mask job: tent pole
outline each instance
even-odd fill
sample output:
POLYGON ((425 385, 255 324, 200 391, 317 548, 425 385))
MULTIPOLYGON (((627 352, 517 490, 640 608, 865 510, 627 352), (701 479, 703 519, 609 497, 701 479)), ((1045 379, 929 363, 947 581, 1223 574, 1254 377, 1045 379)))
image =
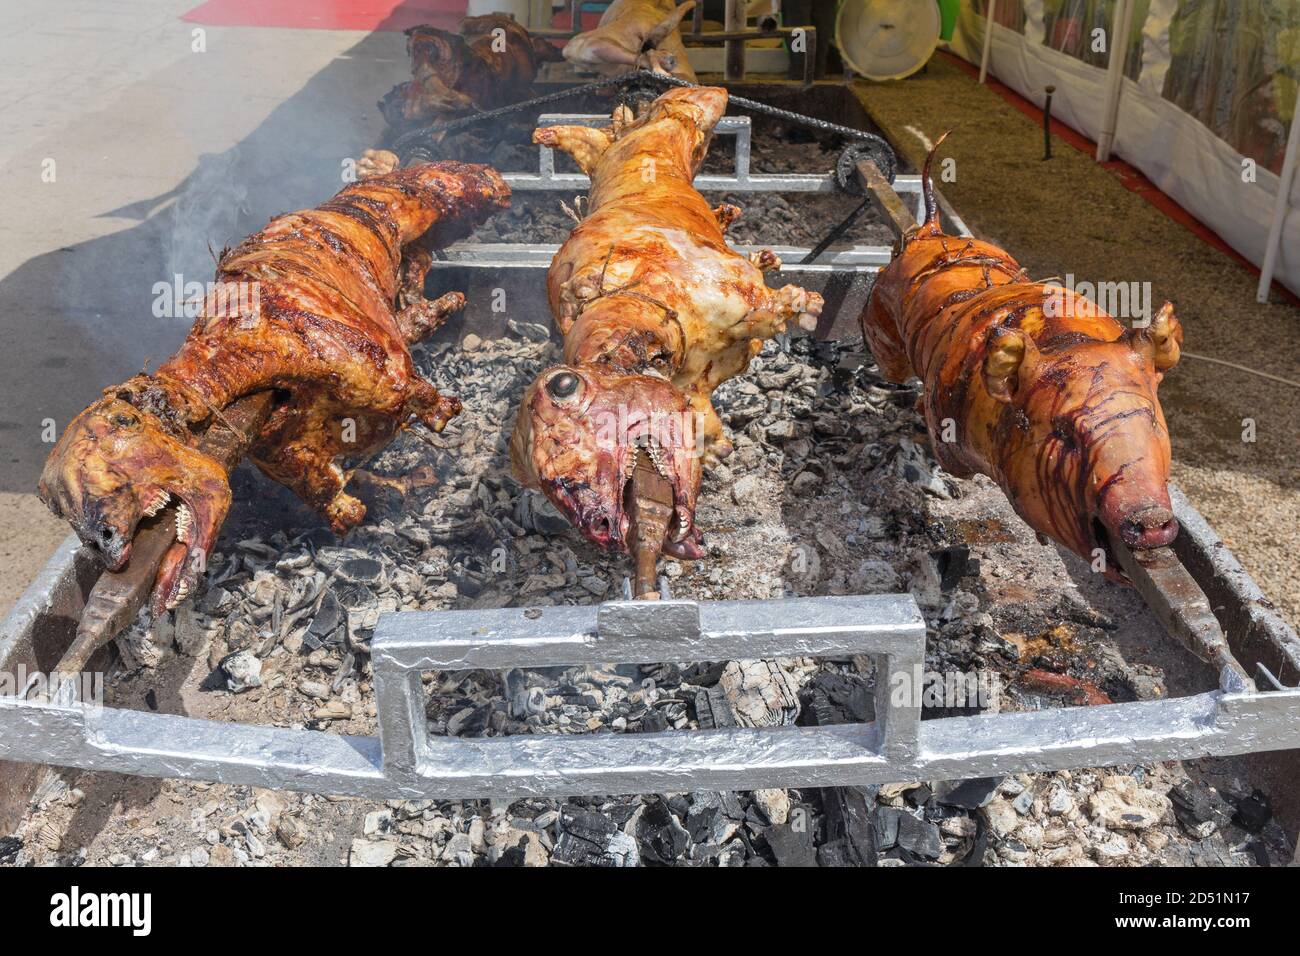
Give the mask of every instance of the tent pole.
POLYGON ((988 65, 990 54, 993 22, 997 5, 997 0, 988 0, 988 7, 982 47, 981 61, 979 77, 979 83, 984 84, 986 80, 988 65))
POLYGON ((1109 44, 1110 52, 1107 69, 1107 83, 1102 128, 1097 142, 1096 161, 1101 162, 1109 161, 1117 125, 1119 102, 1122 89, 1123 70, 1128 48, 1128 41, 1134 9, 1134 0, 1120 0, 1115 9, 1113 26, 1109 44))
POLYGON ((1300 108, 1293 115, 1284 160, 1280 176, 1271 224, 1266 242, 1266 247, 1256 299, 1262 304, 1267 302, 1284 223, 1290 207, 1290 196, 1300 152, 1300 108))

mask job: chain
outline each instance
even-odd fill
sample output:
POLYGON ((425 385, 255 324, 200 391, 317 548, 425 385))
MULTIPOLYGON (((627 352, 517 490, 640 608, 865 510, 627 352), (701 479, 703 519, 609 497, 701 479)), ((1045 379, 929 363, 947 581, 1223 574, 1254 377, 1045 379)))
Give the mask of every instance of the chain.
MULTIPOLYGON (((661 86, 690 87, 696 85, 671 75, 639 69, 618 76, 570 88, 501 108, 406 132, 395 141, 393 151, 405 159, 408 150, 419 147, 420 142, 436 143, 442 136, 502 117, 506 117, 569 98, 602 91, 612 86, 617 88, 619 93, 637 93, 636 88, 656 84, 661 86)), ((886 151, 892 159, 893 150, 884 139, 874 134, 741 97, 731 95, 728 103, 750 111, 825 132, 833 133, 854 141, 870 144, 873 149, 886 151)))

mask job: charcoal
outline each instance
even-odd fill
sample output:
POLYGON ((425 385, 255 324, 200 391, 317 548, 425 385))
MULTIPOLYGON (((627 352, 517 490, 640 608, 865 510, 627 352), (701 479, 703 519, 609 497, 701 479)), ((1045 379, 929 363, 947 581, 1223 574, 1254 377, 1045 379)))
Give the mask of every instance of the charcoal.
POLYGON ((371 587, 379 584, 383 577, 383 566, 381 562, 372 558, 364 557, 347 560, 338 565, 337 573, 340 578, 350 583, 371 587))
POLYGON ((694 794, 691 806, 685 817, 686 827, 693 841, 698 844, 722 844, 729 840, 744 819, 744 811, 734 793, 706 791, 694 794))
POLYGON ((886 807, 879 807, 873 815, 873 826, 876 845, 879 851, 886 851, 894 848, 897 844, 899 829, 899 816, 907 816, 906 812, 898 808, 886 807))
POLYGON ((726 662, 713 662, 709 663, 695 663, 681 669, 681 681, 699 687, 711 687, 716 685, 726 665, 726 662))
POLYGON ((667 802, 662 799, 655 799, 648 802, 637 828, 638 836, 643 849, 642 856, 648 863, 672 864, 685 854, 690 844, 690 835, 670 810, 667 802))
POLYGON ((962 544, 931 551, 930 554, 934 561, 939 574, 941 587, 944 592, 950 591, 958 585, 962 578, 970 572, 970 549, 968 545, 962 544))
POLYGON ((20 838, 13 836, 0 837, 0 865, 9 865, 13 864, 18 854, 22 850, 23 842, 20 838))
POLYGON ((610 818, 598 812, 589 811, 567 804, 561 811, 557 824, 559 837, 550 862, 558 866, 586 866, 609 867, 636 865, 634 846, 629 854, 626 839, 610 818))
POLYGON ((935 791, 935 801, 941 805, 969 810, 974 810, 987 805, 996 793, 1004 778, 999 777, 977 778, 959 781, 948 781, 937 783, 935 791))
POLYGON ((1271 798, 1256 788, 1249 796, 1234 801, 1236 805, 1236 812, 1232 819, 1233 823, 1250 833, 1255 834, 1259 833, 1272 818, 1271 798))
POLYGON ((872 826, 871 810, 875 803, 876 788, 839 787, 821 789, 820 794, 826 821, 826 842, 819 851, 818 860, 821 866, 876 866, 876 829, 872 826))
POLYGON ((709 729, 738 726, 729 701, 723 691, 716 687, 705 687, 696 692, 694 703, 697 721, 701 729, 709 729))
POLYGON ((812 833, 806 828, 795 829, 789 823, 769 827, 764 834, 764 838, 779 867, 813 867, 817 865, 817 857, 814 849, 812 833))
POLYGON ((682 681, 681 671, 678 665, 669 663, 660 663, 662 664, 644 665, 639 669, 644 677, 650 679, 658 686, 678 686, 682 681))
POLYGON ((896 848, 903 852, 903 859, 936 860, 943 852, 943 842, 938 826, 931 822, 919 819, 902 808, 879 807, 876 816, 876 836, 880 850, 896 848))
POLYGON ((863 723, 874 719, 874 702, 870 691, 865 682, 859 678, 828 672, 817 675, 800 693, 800 702, 805 711, 803 721, 806 725, 819 726, 848 723, 863 723))
POLYGON ((316 647, 326 643, 336 643, 342 639, 339 630, 344 617, 344 610, 333 588, 328 588, 324 593, 321 603, 308 628, 308 633, 313 639, 316 647))
POLYGON ((917 858, 928 860, 937 860, 943 851, 943 842, 938 826, 931 822, 919 819, 909 814, 905 814, 899 820, 897 847, 917 858))
POLYGON ((932 788, 927 784, 923 784, 906 792, 904 798, 908 804, 914 808, 923 808, 930 800, 933 794, 932 788))
POLYGON ((1172 803, 1175 817, 1185 832, 1198 839, 1203 839, 1213 834, 1229 815, 1226 810, 1217 804, 1214 796, 1209 789, 1189 780, 1171 789, 1168 795, 1172 803))
POLYGON ((655 709, 650 709, 641 720, 640 725, 640 731, 644 733, 662 732, 668 729, 668 720, 664 713, 655 709))

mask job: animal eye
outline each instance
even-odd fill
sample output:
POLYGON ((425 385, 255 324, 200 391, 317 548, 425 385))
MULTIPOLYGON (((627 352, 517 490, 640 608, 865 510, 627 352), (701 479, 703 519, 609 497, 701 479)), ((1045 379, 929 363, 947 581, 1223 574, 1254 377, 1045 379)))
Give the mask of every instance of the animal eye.
POLYGON ((119 413, 114 416, 113 419, 114 424, 120 427, 129 427, 136 424, 136 419, 128 415, 119 413))
POLYGON ((564 400, 572 398, 579 392, 581 385, 581 380, 576 374, 569 372, 559 372, 551 377, 546 384, 546 390, 551 397, 558 400, 564 400))

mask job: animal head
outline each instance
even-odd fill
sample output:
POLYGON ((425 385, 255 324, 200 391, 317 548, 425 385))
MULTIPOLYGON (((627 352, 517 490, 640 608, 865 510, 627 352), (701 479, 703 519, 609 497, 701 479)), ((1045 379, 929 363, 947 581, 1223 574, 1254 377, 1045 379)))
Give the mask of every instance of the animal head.
POLYGON ((669 381, 656 376, 607 372, 590 365, 558 365, 543 372, 526 391, 509 447, 515 476, 527 486, 540 489, 586 538, 603 547, 627 551, 629 524, 627 495, 638 454, 648 454, 660 474, 672 483, 674 514, 664 552, 689 559, 702 556, 700 536, 693 523, 701 474, 701 431, 688 401, 669 381))
MULTIPOLYGON (((1167 302, 1147 328, 1129 330, 1112 341, 1078 341, 1058 350, 1040 351, 1022 330, 998 327, 991 330, 981 375, 989 396, 1016 410, 1000 417, 1001 441, 1000 481, 1019 512, 1035 530, 1050 535, 1089 559, 1097 547, 1109 551, 1109 541, 1121 540, 1133 550, 1167 546, 1179 532, 1169 498, 1170 439, 1157 395, 1158 383, 1179 360, 1182 328, 1167 302)), ((1110 554, 1105 566, 1111 577, 1123 577, 1110 554)))
MULTIPOLYGON (((133 394, 129 385, 108 390, 105 397, 87 408, 67 427, 46 462, 38 486, 38 494, 56 516, 65 517, 83 542, 100 553, 111 570, 120 570, 127 564, 138 525, 143 520, 158 514, 174 497, 178 499, 176 521, 178 540, 207 552, 229 507, 230 493, 224 472, 216 462, 185 444, 162 418, 125 400, 133 394)), ((168 593, 158 595, 158 604, 172 604, 191 582, 178 574, 159 582, 168 593)))

